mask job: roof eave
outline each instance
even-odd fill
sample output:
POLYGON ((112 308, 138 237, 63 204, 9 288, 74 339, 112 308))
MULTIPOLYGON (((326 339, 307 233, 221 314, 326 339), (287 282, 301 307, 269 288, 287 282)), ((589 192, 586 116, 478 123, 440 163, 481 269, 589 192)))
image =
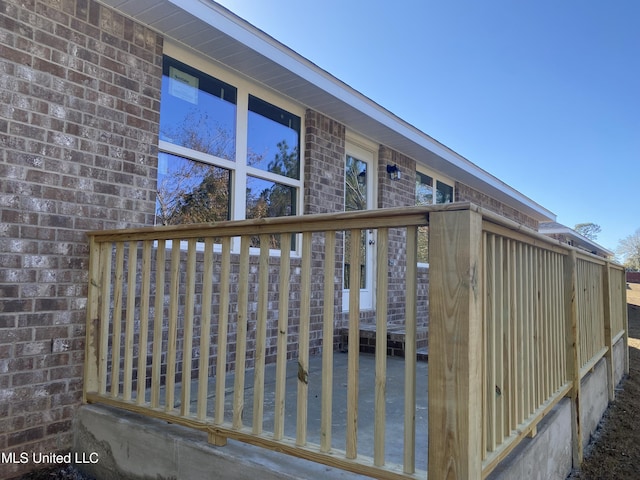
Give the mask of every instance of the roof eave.
POLYGON ((164 35, 225 65, 308 107, 337 120, 357 132, 410 157, 415 160, 527 214, 538 221, 555 220, 556 215, 386 109, 286 46, 217 3, 205 0, 100 0, 105 4, 159 31, 164 35), (199 48, 203 41, 194 32, 196 26, 210 29, 213 37, 222 34, 227 42, 233 43, 234 55, 225 60, 218 58, 208 49, 199 48), (181 29, 187 21, 195 26, 188 29, 181 29), (283 88, 283 75, 287 77, 288 88, 283 88), (234 60, 238 57, 243 57, 244 62, 234 60))

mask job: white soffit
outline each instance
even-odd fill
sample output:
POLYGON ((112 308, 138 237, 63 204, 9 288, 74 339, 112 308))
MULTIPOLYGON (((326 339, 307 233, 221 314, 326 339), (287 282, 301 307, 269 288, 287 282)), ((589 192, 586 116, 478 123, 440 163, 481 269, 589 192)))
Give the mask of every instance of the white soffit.
POLYGON ((99 0, 104 4, 111 7, 170 38, 271 88, 310 108, 341 122, 350 129, 415 159, 420 163, 470 186, 541 221, 555 220, 556 215, 398 117, 220 5, 208 0, 99 0))

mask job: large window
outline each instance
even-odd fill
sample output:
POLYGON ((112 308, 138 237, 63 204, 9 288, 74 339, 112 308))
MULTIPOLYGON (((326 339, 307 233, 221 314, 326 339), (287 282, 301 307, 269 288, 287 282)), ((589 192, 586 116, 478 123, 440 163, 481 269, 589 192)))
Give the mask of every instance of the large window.
POLYGON ((173 224, 294 215, 298 213, 301 183, 300 147, 301 117, 261 97, 260 91, 239 80, 237 87, 169 57, 164 56, 160 118, 160 149, 158 171, 158 192, 156 208, 156 221, 160 224, 173 224))
MULTIPOLYGON (((453 202, 454 198, 454 188, 449 184, 423 172, 416 171, 416 205, 422 205, 441 204, 453 202), (435 186, 435 198, 434 195, 434 184, 435 186)), ((428 263, 428 227, 419 227, 418 231, 418 263, 428 263)))

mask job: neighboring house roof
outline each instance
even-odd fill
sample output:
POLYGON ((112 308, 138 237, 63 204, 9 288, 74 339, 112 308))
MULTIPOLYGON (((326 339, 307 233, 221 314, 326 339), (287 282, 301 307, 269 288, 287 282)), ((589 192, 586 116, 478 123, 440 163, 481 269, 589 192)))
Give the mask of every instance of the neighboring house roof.
POLYGON ((418 129, 403 120, 300 55, 215 2, 208 0, 100 0, 105 4, 172 39, 341 123, 354 131, 374 140, 414 159, 418 162, 490 196, 540 221, 555 220, 556 215, 418 129))
POLYGON ((539 232, 545 235, 552 236, 561 236, 572 245, 597 255, 609 258, 615 255, 613 252, 605 248, 574 230, 566 226, 556 222, 544 222, 539 224, 539 232))

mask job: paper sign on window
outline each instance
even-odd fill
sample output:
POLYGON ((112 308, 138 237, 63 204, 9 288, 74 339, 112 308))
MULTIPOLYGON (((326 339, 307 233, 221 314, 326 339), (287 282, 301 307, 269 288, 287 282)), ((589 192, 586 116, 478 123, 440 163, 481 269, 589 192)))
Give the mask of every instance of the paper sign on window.
POLYGON ((196 77, 179 70, 171 65, 169 71, 169 94, 193 104, 197 104, 198 98, 199 79, 196 77))

